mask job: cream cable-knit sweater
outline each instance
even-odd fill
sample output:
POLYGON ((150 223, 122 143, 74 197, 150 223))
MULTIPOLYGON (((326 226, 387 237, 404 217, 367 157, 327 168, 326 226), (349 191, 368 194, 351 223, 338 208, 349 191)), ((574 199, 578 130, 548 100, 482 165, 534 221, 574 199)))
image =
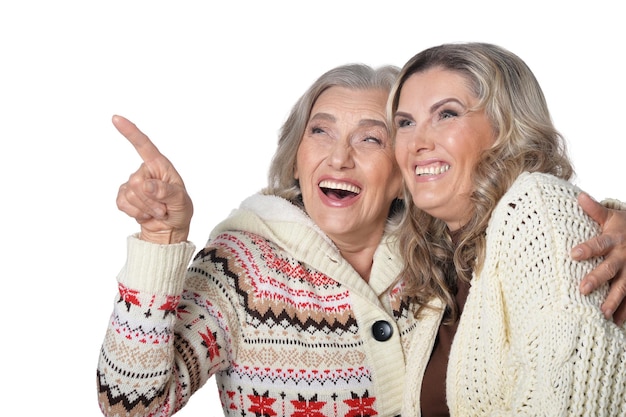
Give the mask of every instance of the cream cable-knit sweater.
POLYGON ((369 286, 340 255, 336 247, 300 209, 278 197, 254 195, 213 231, 206 248, 199 252, 185 273, 194 249, 192 244, 155 245, 129 237, 127 263, 118 278, 120 291, 116 299, 98 364, 98 395, 102 412, 108 416, 153 416, 171 415, 188 401, 191 395, 215 374, 224 413, 233 416, 391 416, 399 414, 404 383, 405 353, 415 325, 413 314, 399 296, 400 286, 391 287, 400 271, 401 262, 385 237, 375 254, 369 286), (388 323, 392 333, 388 340, 380 341, 373 336, 373 328, 378 321, 388 323))
MULTIPOLYGON (((547 174, 522 174, 500 201, 492 216, 487 232, 487 247, 485 263, 481 271, 475 272, 468 297, 452 347, 447 373, 447 397, 451 416, 626 416, 626 326, 619 327, 602 316, 600 306, 608 290, 607 286, 587 296, 581 296, 578 287, 581 278, 599 262, 570 260, 569 252, 574 245, 589 239, 598 233, 599 227, 583 213, 576 200, 579 190, 569 183, 547 174)), ((401 415, 420 416, 419 400, 421 381, 441 317, 432 311, 419 325, 411 349, 407 362, 407 390, 401 415)), ((624 208, 614 201, 605 205, 615 208, 624 208)))

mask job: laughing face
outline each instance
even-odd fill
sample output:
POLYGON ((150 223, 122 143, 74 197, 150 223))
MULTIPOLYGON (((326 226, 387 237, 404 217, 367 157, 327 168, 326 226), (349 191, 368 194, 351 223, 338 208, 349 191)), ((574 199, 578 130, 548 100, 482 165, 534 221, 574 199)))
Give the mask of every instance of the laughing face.
POLYGON ((493 145, 495 137, 489 118, 483 110, 473 110, 479 102, 469 87, 467 79, 455 72, 437 67, 411 75, 405 82, 400 93, 397 110, 394 116, 394 124, 397 130, 395 153, 406 184, 411 194, 415 205, 429 214, 446 222, 450 230, 456 230, 464 225, 471 214, 469 197, 473 189, 471 176, 482 152, 493 145))
POLYGON ((337 244, 377 245, 383 232, 392 201, 401 194, 401 176, 395 161, 391 142, 385 120, 385 107, 387 92, 382 90, 354 90, 336 86, 325 90, 315 102, 298 150, 294 177, 299 180, 305 209, 314 222, 337 244))

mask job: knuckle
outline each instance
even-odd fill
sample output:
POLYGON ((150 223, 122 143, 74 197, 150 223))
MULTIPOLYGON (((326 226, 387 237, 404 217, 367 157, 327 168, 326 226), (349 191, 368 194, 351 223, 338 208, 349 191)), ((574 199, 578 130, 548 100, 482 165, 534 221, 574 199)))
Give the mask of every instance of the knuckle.
POLYGON ((618 270, 613 262, 606 260, 601 262, 597 267, 586 276, 585 280, 593 285, 594 288, 597 288, 606 283, 610 281, 615 282, 614 279, 616 277, 618 270))
POLYGON ((594 243, 598 252, 598 253, 603 254, 607 252, 610 248, 614 246, 614 245, 613 241, 611 237, 606 235, 602 235, 594 239, 594 243))
POLYGON ((593 289, 597 289, 601 284, 601 281, 593 271, 592 272, 588 274, 585 278, 586 283, 590 284, 593 289))
POLYGON ((118 209, 122 210, 127 204, 127 199, 123 190, 120 190, 118 193, 116 200, 116 204, 118 208, 118 209))
POLYGON ((611 292, 618 294, 623 298, 626 294, 626 274, 622 274, 622 275, 612 280, 611 285, 611 292))
MULTIPOLYGON (((602 272, 607 278, 608 279, 613 279, 617 276, 619 269, 619 268, 616 263, 612 260, 611 259, 607 259, 599 265, 599 268, 602 272)), ((621 284, 621 281, 615 281, 619 284, 621 284)))

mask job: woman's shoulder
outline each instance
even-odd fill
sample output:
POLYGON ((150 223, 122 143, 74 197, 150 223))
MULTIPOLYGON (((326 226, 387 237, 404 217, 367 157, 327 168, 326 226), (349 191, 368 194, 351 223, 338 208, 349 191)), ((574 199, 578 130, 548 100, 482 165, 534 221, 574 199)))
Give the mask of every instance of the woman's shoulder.
POLYGON ((263 242, 267 246, 274 246, 272 241, 261 235, 247 230, 239 230, 234 229, 230 230, 225 230, 210 238, 201 252, 215 251, 220 252, 226 251, 229 252, 236 252, 247 253, 259 246, 259 242, 263 242))
POLYGON ((511 194, 517 192, 521 192, 522 193, 529 189, 535 189, 543 194, 565 194, 567 195, 576 194, 581 191, 577 186, 570 181, 557 177, 551 174, 538 172, 523 172, 514 182, 506 194, 511 194))
POLYGON ((573 221, 579 222, 588 220, 577 201, 577 197, 581 190, 571 182, 546 173, 534 173, 524 172, 514 182, 498 203, 493 213, 490 223, 490 228, 510 228, 518 231, 522 229, 538 232, 543 229, 563 224, 568 224, 573 221))
POLYGON ((581 190, 574 184, 569 181, 562 179, 550 174, 536 172, 532 173, 528 172, 524 172, 516 179, 498 203, 496 210, 504 210, 508 211, 515 210, 530 210, 535 211, 539 208, 544 207, 552 207, 564 205, 571 206, 572 202, 576 202, 576 198, 581 190))

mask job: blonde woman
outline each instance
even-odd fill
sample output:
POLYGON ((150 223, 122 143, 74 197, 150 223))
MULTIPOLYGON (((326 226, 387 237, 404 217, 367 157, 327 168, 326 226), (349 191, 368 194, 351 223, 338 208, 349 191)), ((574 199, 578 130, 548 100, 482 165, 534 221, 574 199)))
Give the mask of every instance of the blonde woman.
POLYGON ((407 263, 404 273, 410 283, 406 293, 419 306, 420 324, 407 365, 407 393, 402 415, 446 415, 446 401, 451 416, 612 416, 626 413, 626 327, 606 319, 601 307, 609 286, 585 296, 579 290, 581 279, 598 264, 598 260, 579 262, 570 259, 570 247, 599 233, 598 225, 582 211, 576 200, 580 190, 568 181, 574 172, 566 153, 564 140, 553 126, 541 88, 529 68, 519 57, 500 47, 482 42, 440 45, 417 54, 404 67, 390 96, 397 158, 412 205, 407 211, 400 228, 401 251, 407 263))

